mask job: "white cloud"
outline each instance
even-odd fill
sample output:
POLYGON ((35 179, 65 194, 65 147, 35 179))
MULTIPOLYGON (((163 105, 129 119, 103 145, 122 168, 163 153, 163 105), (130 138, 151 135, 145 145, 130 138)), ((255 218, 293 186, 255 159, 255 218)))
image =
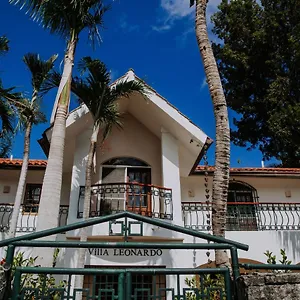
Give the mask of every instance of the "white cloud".
POLYGON ((152 30, 159 32, 169 31, 167 30, 171 29, 171 25, 167 24, 163 25, 165 24, 157 26, 152 26, 152 30))
POLYGON ((194 8, 189 6, 190 1, 188 0, 161 0, 161 8, 167 13, 168 17, 169 18, 173 18, 177 19, 178 18, 182 18, 187 16, 194 12, 194 8))
POLYGON ((140 28, 139 25, 133 25, 128 23, 127 19, 127 15, 125 14, 123 14, 120 18, 120 22, 119 24, 122 30, 128 32, 139 31, 140 28))
MULTIPOLYGON (((160 18, 156 25, 152 26, 152 29, 156 31, 164 32, 171 29, 175 21, 188 18, 193 18, 194 16, 195 6, 190 7, 190 0, 160 0, 160 6, 163 17, 160 18)), ((210 24, 210 18, 214 12, 216 12, 218 6, 221 0, 209 0, 207 8, 207 19, 210 24)))

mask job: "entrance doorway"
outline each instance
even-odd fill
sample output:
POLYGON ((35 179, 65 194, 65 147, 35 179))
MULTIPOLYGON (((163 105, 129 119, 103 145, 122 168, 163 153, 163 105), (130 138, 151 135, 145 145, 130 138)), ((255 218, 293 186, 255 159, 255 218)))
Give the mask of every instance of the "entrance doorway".
MULTIPOLYGON (((125 273, 125 279, 123 283, 122 289, 124 290, 124 294, 130 296, 131 299, 138 300, 147 300, 156 295, 159 299, 164 300, 166 299, 166 275, 162 274, 153 275, 141 272, 137 273, 136 272, 130 273, 130 267, 111 267, 106 270, 113 269, 125 268, 129 271, 125 273)), ((96 300, 114 300, 117 295, 119 295, 120 282, 119 281, 119 274, 117 273, 111 274, 87 275, 84 276, 84 289, 89 290, 89 294, 82 298, 85 300, 94 295, 96 300)), ((88 268, 98 268, 105 269, 105 267, 88 266, 88 268)), ((143 267, 139 267, 139 269, 148 268, 144 266, 143 267)))

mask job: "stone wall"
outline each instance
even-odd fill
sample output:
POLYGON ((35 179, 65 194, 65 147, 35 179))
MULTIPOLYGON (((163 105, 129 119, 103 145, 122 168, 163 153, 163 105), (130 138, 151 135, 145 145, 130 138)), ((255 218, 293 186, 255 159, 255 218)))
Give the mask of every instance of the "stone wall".
POLYGON ((281 273, 277 274, 273 273, 257 273, 259 274, 244 275, 239 278, 238 283, 238 300, 289 300, 300 299, 300 273, 281 273))

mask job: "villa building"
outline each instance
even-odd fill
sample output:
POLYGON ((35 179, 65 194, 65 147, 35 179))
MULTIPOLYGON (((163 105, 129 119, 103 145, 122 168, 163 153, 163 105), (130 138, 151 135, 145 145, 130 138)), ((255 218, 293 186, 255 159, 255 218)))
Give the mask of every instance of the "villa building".
MULTIPOLYGON (((115 128, 104 144, 98 147, 94 164, 93 183, 90 204, 90 217, 109 215, 123 211, 127 211, 153 219, 158 219, 170 224, 210 233, 211 205, 206 203, 206 194, 211 194, 213 167, 207 169, 199 164, 205 149, 213 142, 203 131, 149 86, 149 94, 146 99, 137 93, 118 101, 119 109, 123 116, 123 129, 115 128), (206 176, 208 181, 208 192, 204 186, 206 176)), ((299 233, 300 229, 300 169, 268 168, 231 168, 230 173, 226 238, 249 245, 249 251, 239 251, 239 259, 266 262, 264 253, 267 249, 278 255, 283 248, 293 263, 300 263, 299 233)), ((86 107, 80 106, 69 114, 67 121, 63 179, 58 225, 71 224, 82 220, 85 177, 85 168, 92 128, 92 119, 86 107)), ((171 268, 178 267, 195 268, 207 263, 208 257, 207 251, 151 249, 96 249, 90 248, 86 260, 86 267, 111 267, 118 268, 124 266, 171 268)), ((30 160, 26 189, 19 217, 18 235, 24 235, 36 231, 37 222, 48 222, 39 218, 39 203, 45 169, 47 164, 47 160, 30 160)), ((2 240, 6 237, 15 197, 22 161, 18 159, 0 159, 0 228, 2 240)), ((136 242, 183 243, 195 243, 197 239, 182 233, 174 232, 146 223, 142 224, 133 220, 130 225, 130 233, 126 238, 136 242)), ((116 220, 89 227, 88 241, 123 242, 123 221, 116 220)), ((76 249, 67 249, 61 264, 67 267, 76 267, 76 249)), ((45 131, 39 143, 47 157, 51 140, 52 127, 45 131)), ((74 230, 58 236, 59 240, 79 240, 79 230, 74 230)), ((121 78, 138 79, 131 69, 121 78)), ((156 286, 166 286, 166 280, 160 276, 156 286)), ((214 260, 214 254, 211 249, 209 259, 214 260)), ((145 277, 144 282, 153 280, 145 277)), ((89 279, 85 278, 86 285, 89 279)))

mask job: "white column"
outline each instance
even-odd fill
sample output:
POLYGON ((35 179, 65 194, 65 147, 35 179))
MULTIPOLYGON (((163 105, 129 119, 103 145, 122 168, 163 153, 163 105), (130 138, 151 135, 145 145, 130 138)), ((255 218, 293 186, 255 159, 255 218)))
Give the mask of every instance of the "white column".
POLYGON ((68 224, 70 224, 79 221, 77 218, 78 209, 78 205, 80 186, 85 186, 85 181, 86 161, 89 149, 90 130, 87 130, 82 134, 77 137, 75 145, 75 149, 73 165, 72 171, 71 188, 69 205, 68 224))
POLYGON ((179 148, 177 139, 171 134, 162 128, 161 133, 162 162, 162 170, 163 186, 167 188, 172 188, 173 216, 173 223, 179 225, 183 226, 181 207, 181 190, 180 181, 179 158, 179 148))

